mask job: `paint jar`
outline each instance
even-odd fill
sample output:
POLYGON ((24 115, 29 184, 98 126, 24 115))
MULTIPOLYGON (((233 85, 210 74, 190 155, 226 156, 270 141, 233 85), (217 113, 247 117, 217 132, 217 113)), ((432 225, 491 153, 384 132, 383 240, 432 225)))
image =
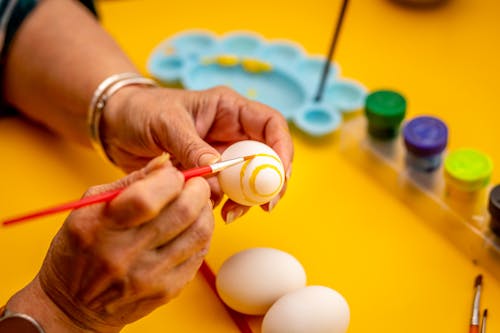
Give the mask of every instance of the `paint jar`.
POLYGON ((451 152, 446 158, 444 164, 444 176, 446 184, 445 191, 445 200, 451 208, 469 220, 483 221, 479 215, 483 214, 485 203, 485 189, 489 183, 493 169, 493 164, 491 158, 482 152, 473 149, 463 148, 451 152))
POLYGON ((368 146, 373 152, 384 160, 392 162, 399 160, 398 156, 402 153, 401 148, 398 144, 396 138, 399 132, 399 128, 401 123, 404 118, 406 111, 406 101, 402 95, 394 91, 386 90, 379 90, 371 93, 366 97, 364 110, 367 122, 367 131, 366 142, 368 146))
POLYGON ((420 116, 413 119, 406 123, 403 129, 403 134, 404 144, 406 148, 406 153, 405 160, 407 167, 417 171, 426 172, 432 172, 439 168, 442 162, 442 154, 446 147, 448 140, 448 130, 446 124, 438 118, 427 116, 420 116))
POLYGON ((490 216, 489 229, 498 237, 500 237, 500 185, 496 185, 491 191, 489 195, 488 205, 488 209, 490 216))
POLYGON ((435 117, 427 116, 421 116, 412 119, 405 124, 402 131, 403 143, 405 148, 404 161, 404 170, 401 174, 426 191, 439 195, 442 191, 443 185, 443 178, 440 173, 436 172, 442 164, 443 154, 448 141, 448 129, 444 122, 435 117))
POLYGON ((365 114, 368 121, 368 133, 374 138, 381 140, 392 140, 398 135, 400 125, 406 114, 406 106, 407 104, 405 98, 397 92, 389 90, 379 90, 371 93, 367 96, 365 103, 365 114))

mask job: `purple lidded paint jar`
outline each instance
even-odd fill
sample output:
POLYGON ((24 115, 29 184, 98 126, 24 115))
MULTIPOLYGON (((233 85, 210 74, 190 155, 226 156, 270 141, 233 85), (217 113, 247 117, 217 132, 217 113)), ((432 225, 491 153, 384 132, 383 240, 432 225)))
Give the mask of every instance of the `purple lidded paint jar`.
POLYGON ((403 133, 404 143, 407 150, 406 159, 407 166, 411 167, 417 170, 425 172, 432 172, 440 167, 442 160, 442 153, 446 148, 448 140, 448 130, 446 124, 438 118, 429 116, 420 116, 414 118, 406 123, 403 129, 403 133))

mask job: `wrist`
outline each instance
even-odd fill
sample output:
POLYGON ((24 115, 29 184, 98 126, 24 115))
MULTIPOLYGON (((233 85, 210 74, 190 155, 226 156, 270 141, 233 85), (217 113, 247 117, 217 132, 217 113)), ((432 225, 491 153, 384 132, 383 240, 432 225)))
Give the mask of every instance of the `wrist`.
POLYGON ((119 73, 111 76, 102 81, 94 92, 89 108, 87 116, 87 122, 89 133, 90 142, 94 149, 104 158, 114 163, 113 159, 111 157, 107 152, 103 144, 101 129, 102 125, 101 122, 106 109, 108 108, 109 100, 125 88, 131 86, 155 87, 158 85, 152 80, 135 73, 119 73))
POLYGON ((84 329, 79 326, 60 309, 45 293, 42 289, 37 276, 32 282, 13 296, 7 303, 6 308, 11 312, 25 314, 34 319, 43 329, 47 333, 78 333, 95 332, 84 329))
POLYGON ((145 90, 149 89, 153 89, 155 87, 140 85, 129 85, 125 86, 119 90, 112 96, 108 99, 105 112, 103 114, 101 128, 103 131, 101 134, 104 135, 104 131, 109 126, 115 126, 112 128, 116 128, 120 126, 116 126, 120 121, 120 110, 124 110, 135 100, 140 97, 145 90))

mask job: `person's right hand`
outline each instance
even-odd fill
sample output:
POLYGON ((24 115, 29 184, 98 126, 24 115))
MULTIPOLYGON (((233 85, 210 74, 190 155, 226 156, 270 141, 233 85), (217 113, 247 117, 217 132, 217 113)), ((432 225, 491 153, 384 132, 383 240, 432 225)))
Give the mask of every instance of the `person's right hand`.
POLYGON ((195 275, 207 251, 213 228, 213 217, 210 202, 210 188, 204 178, 193 178, 184 183, 182 174, 161 156, 142 169, 113 184, 95 187, 88 191, 87 196, 126 186, 125 190, 109 203, 90 206, 72 212, 54 239, 37 278, 26 288, 9 301, 8 309, 23 312, 23 302, 33 302, 34 288, 41 288, 50 301, 77 327, 94 332, 119 332, 123 326, 144 316, 159 306, 174 298, 195 275))

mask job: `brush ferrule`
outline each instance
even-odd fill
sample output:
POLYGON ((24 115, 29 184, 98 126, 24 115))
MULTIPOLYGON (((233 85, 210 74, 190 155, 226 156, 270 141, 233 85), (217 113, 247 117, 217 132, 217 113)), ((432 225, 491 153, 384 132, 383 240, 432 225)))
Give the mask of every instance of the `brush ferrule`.
POLYGON ((471 319, 471 325, 479 325, 480 321, 480 307, 481 289, 481 285, 477 285, 475 293, 473 303, 471 319))
POLYGON ((212 172, 217 172, 229 167, 240 163, 244 161, 244 158, 237 158, 233 159, 216 163, 212 165, 211 164, 212 172))

